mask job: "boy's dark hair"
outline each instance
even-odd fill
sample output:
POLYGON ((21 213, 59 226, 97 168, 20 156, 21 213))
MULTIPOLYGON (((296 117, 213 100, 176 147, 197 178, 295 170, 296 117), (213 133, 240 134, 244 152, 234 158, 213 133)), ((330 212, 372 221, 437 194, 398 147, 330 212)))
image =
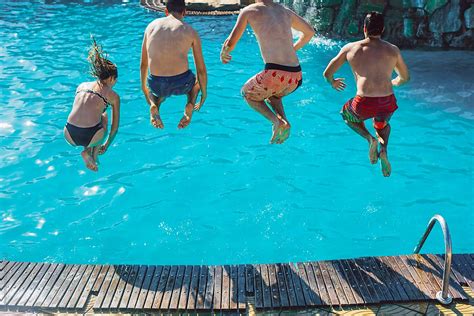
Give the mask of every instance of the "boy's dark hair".
POLYGON ((384 19, 383 14, 375 11, 372 11, 366 15, 364 22, 364 28, 366 28, 368 37, 369 36, 379 36, 382 34, 384 27, 384 19))
POLYGON ((118 74, 116 65, 109 60, 104 57, 104 54, 100 45, 99 46, 92 35, 91 37, 92 43, 91 47, 89 51, 88 59, 90 63, 90 69, 91 75, 95 77, 100 80, 105 80, 111 77, 117 80, 118 74))
POLYGON ((168 12, 183 13, 185 10, 186 9, 185 0, 168 0, 166 4, 166 9, 167 7, 168 12))

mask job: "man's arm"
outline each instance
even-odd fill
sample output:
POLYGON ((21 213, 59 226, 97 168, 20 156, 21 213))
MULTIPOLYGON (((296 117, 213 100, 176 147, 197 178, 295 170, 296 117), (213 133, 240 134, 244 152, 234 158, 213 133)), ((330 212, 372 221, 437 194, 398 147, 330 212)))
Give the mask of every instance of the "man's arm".
POLYGON ((398 56, 397 57, 397 62, 394 69, 398 76, 394 79, 392 81, 392 85, 395 86, 400 86, 408 82, 410 79, 408 68, 403 59, 401 54, 399 50, 397 49, 398 56))
POLYGON ((148 88, 146 83, 148 72, 148 63, 147 42, 147 33, 148 27, 145 31, 142 44, 141 56, 140 67, 140 75, 141 87, 146 99, 147 103, 151 105, 148 88))
POLYGON ((338 55, 331 60, 326 68, 323 73, 324 78, 325 77, 326 81, 330 83, 334 89, 338 91, 342 91, 347 86, 344 82, 344 78, 338 78, 334 79, 334 75, 337 70, 347 61, 347 53, 349 49, 349 44, 343 47, 338 54, 338 55))
POLYGON ((111 99, 112 111, 112 119, 111 130, 109 136, 108 135, 107 140, 104 145, 100 146, 99 153, 101 154, 105 153, 112 143, 118 131, 120 118, 120 98, 118 94, 114 93, 111 99))
POLYGON ((315 30, 314 29, 308 22, 298 15, 292 11, 288 10, 290 12, 291 16, 291 27, 296 30, 302 33, 302 34, 297 41, 293 45, 296 52, 298 50, 307 44, 315 34, 315 30))
POLYGON ((205 101, 207 97, 207 72, 202 52, 202 48, 200 38, 196 31, 195 34, 192 46, 193 55, 197 73, 197 76, 201 92, 201 97, 199 103, 195 105, 194 109, 199 111, 205 101))
POLYGON ((245 9, 240 12, 237 21, 232 31, 229 36, 225 41, 222 47, 221 52, 221 60, 224 64, 230 62, 231 58, 230 52, 233 50, 243 34, 247 26, 248 22, 248 13, 245 9))

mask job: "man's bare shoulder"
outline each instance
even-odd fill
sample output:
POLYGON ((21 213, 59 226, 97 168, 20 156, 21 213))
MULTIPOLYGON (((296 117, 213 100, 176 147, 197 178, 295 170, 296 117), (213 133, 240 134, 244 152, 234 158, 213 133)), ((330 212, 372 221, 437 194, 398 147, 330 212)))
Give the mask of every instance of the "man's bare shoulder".
POLYGON ((392 53, 398 54, 400 53, 400 49, 395 45, 387 41, 383 40, 382 41, 382 42, 386 47, 392 51, 394 52, 392 53))
POLYGON ((153 29, 162 25, 165 18, 157 18, 148 24, 145 31, 147 32, 153 29))

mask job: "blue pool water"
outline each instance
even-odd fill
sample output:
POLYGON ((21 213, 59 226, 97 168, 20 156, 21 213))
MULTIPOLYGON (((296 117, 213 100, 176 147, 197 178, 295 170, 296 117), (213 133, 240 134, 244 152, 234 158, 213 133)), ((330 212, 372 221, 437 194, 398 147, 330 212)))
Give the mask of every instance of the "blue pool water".
MULTIPOLYGON (((0 256, 13 260, 41 260, 81 263, 209 263, 277 262, 410 253, 421 235, 431 215, 441 213, 450 225, 455 252, 474 252, 474 136, 474 52, 403 52, 412 71, 412 83, 396 91, 400 108, 394 116, 389 150, 393 168, 392 177, 383 179, 379 167, 370 165, 367 156, 367 144, 344 125, 339 116, 339 108, 355 91, 349 69, 345 66, 340 74, 348 79, 347 91, 338 94, 320 76, 326 64, 343 44, 318 37, 299 53, 304 73, 304 85, 285 100, 288 117, 293 125, 292 137, 282 146, 268 145, 270 125, 248 107, 239 95, 240 86, 263 66, 254 36, 247 31, 235 51, 232 64, 224 66, 219 61, 220 45, 231 30, 236 17, 190 17, 186 19, 200 32, 209 73, 209 99, 188 129, 179 132, 176 127, 184 105, 184 96, 171 99, 161 108, 166 130, 156 130, 149 125, 146 103, 139 88, 139 55, 144 27, 158 14, 145 11, 137 3, 79 4, 49 4, 1 1, 0 8, 0 256), (122 99, 122 121, 115 143, 102 158, 99 174, 85 170, 78 150, 68 146, 62 136, 62 129, 72 104, 76 84, 88 79, 86 57, 90 33, 94 33, 119 68, 119 80, 116 88, 122 99)), ((426 245, 426 251, 442 252, 441 234, 438 227, 426 245)))

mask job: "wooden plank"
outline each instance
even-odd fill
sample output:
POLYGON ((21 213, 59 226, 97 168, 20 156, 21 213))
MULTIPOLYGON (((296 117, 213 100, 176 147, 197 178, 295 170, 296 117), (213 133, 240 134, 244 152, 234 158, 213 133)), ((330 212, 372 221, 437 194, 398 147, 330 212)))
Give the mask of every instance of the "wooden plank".
POLYGON ((40 271, 38 273, 31 284, 25 292, 21 299, 15 304, 18 306, 32 306, 26 304, 31 300, 35 300, 37 296, 41 292, 41 288, 37 289, 40 284, 45 284, 50 276, 54 270, 56 265, 50 264, 43 264, 40 271), (36 296, 32 298, 33 295, 36 295, 36 296), (43 283, 41 282, 46 279, 43 283))
MULTIPOLYGON (((135 309, 134 308, 137 303, 139 296, 141 292, 142 286, 144 283, 144 281, 148 275, 147 274, 148 267, 145 265, 140 265, 139 268, 135 281, 131 290, 131 293, 129 301, 128 301, 126 309, 129 310, 135 309)), ((150 278, 151 280, 152 275, 151 273, 150 278)))
MULTIPOLYGON (((455 280, 461 285, 467 285, 466 281, 462 275, 458 270, 458 262, 460 261, 455 259, 455 255, 453 253, 452 258, 452 272, 455 280)), ((438 254, 434 256, 438 259, 438 261, 442 263, 442 267, 444 264, 444 255, 438 254)))
POLYGON ((154 293, 154 297, 152 301, 151 305, 152 306, 148 305, 148 299, 147 297, 147 302, 145 306, 145 308, 150 308, 156 310, 160 309, 160 306, 162 306, 163 297, 165 293, 166 287, 168 283, 168 279, 171 277, 174 282, 174 278, 171 272, 176 273, 176 270, 172 271, 174 267, 170 266, 165 266, 167 267, 164 267, 158 282, 157 287, 150 288, 149 296, 151 294, 150 293, 154 293))
POLYGON ((259 265, 254 265, 253 268, 254 273, 255 289, 255 305, 256 309, 263 308, 264 305, 263 300, 263 294, 262 277, 259 265))
POLYGON ((38 286, 38 288, 42 289, 40 293, 37 294, 35 293, 31 296, 35 298, 33 302, 33 300, 29 300, 27 303, 28 306, 33 306, 37 307, 41 306, 44 301, 49 294, 51 292, 63 271, 67 268, 66 265, 62 264, 58 264, 56 268, 52 273, 50 277, 46 283, 44 283, 42 279, 42 281, 38 286))
POLYGON ((198 295, 197 304, 198 302, 197 308, 201 309, 210 310, 212 309, 214 300, 214 291, 215 273, 216 271, 215 266, 202 266, 200 274, 198 295), (206 289, 203 292, 202 288, 206 289))
POLYGON ((204 309, 204 304, 206 296, 206 292, 207 278, 209 275, 209 267, 207 266, 202 266, 199 275, 199 279, 198 290, 196 300, 196 309, 199 310, 204 309))
POLYGON ((4 305, 6 305, 8 301, 6 298, 8 294, 8 299, 10 299, 12 294, 10 294, 10 292, 13 288, 15 292, 19 285, 15 285, 19 279, 23 281, 21 278, 28 267, 31 269, 31 264, 27 262, 21 262, 23 263, 19 263, 19 267, 15 270, 14 274, 5 285, 0 293, 0 302, 3 302, 4 305))
MULTIPOLYGON (((118 309, 122 311, 127 309, 129 305, 130 299, 131 301, 132 291, 136 288, 137 288, 137 294, 141 284, 138 287, 135 287, 136 280, 138 276, 141 267, 138 265, 133 265, 130 272, 129 276, 124 288, 122 297, 119 304, 118 305, 118 309)), ((144 274, 143 272, 142 275, 144 274)))
MULTIPOLYGON (((380 263, 393 270, 398 272, 397 273, 399 277, 398 281, 409 299, 410 301, 417 300, 421 300, 424 298, 424 294, 416 288, 415 282, 405 266, 401 265, 397 262, 396 257, 386 257, 381 259, 380 263)), ((394 284, 396 292, 400 297, 401 300, 403 297, 396 288, 397 284, 394 284)), ((397 299, 394 296, 393 300, 397 299)), ((393 294, 393 292, 390 293, 393 294)))
POLYGON ((214 269, 214 291, 212 309, 215 311, 220 311, 221 309, 222 295, 222 266, 215 266, 214 269))
POLYGON ((191 278, 191 280, 189 288, 189 295, 187 303, 186 308, 189 311, 194 311, 196 308, 197 298, 199 283, 200 270, 200 266, 196 265, 192 267, 191 278))
MULTIPOLYGON (((372 281, 372 282, 381 302, 389 302, 393 301, 393 297, 389 289, 386 279, 387 278, 390 280, 395 280, 395 286, 397 282, 401 282, 403 278, 400 277, 398 270, 399 269, 395 270, 395 266, 390 269, 395 272, 398 278, 394 279, 389 277, 389 269, 387 269, 387 265, 381 265, 379 261, 372 257, 367 257, 363 259, 367 272, 372 281)), ((401 284, 397 284, 401 289, 403 291, 401 284)))
POLYGON ((315 306, 317 301, 315 293, 312 290, 310 286, 310 282, 303 263, 302 264, 301 262, 296 264, 298 269, 298 275, 301 281, 302 289, 303 289, 303 293, 306 304, 306 306, 315 306))
POLYGON ((276 268, 274 264, 269 264, 267 266, 269 277, 269 283, 271 290, 271 295, 272 305, 273 309, 277 309, 281 308, 281 302, 279 289, 277 279, 276 272, 276 268))
POLYGON ((407 265, 410 265, 412 269, 414 269, 419 276, 426 289, 427 289, 429 298, 434 299, 436 298, 436 294, 437 290, 431 283, 431 281, 428 277, 427 273, 424 271, 422 262, 420 262, 421 255, 420 257, 414 256, 401 256, 406 258, 407 265))
POLYGON ((391 286, 389 289, 392 296, 392 301, 410 301, 416 298, 415 296, 411 297, 410 293, 410 289, 405 289, 404 284, 404 280, 406 285, 406 280, 403 276, 402 272, 398 265, 394 262, 392 262, 392 257, 386 257, 377 262, 379 265, 381 270, 386 272, 385 277, 389 281, 391 286))
MULTIPOLYGON (((173 292, 174 285, 176 281, 178 273, 178 269, 182 268, 177 266, 173 265, 175 266, 171 266, 170 272, 164 289, 159 288, 161 294, 162 291, 164 293, 163 294, 161 302, 159 309, 163 310, 167 310, 169 307, 171 299, 173 292)), ((154 305, 157 307, 158 309, 158 305, 154 305)))
POLYGON ((193 270, 193 266, 188 265, 187 267, 186 265, 182 284, 182 288, 177 307, 178 310, 186 310, 190 294, 192 290, 191 287, 192 274, 193 270))
POLYGON ((406 259, 407 258, 402 256, 398 256, 393 258, 395 259, 395 260, 398 264, 400 267, 402 265, 406 267, 407 271, 410 275, 414 281, 413 285, 416 285, 417 289, 422 292, 424 299, 429 299, 429 292, 426 288, 419 275, 416 271, 406 259))
POLYGON ((94 309, 100 309, 104 300, 106 296, 114 274, 115 272, 116 266, 107 266, 105 270, 102 270, 100 276, 99 274, 98 280, 94 285, 93 289, 97 288, 98 295, 97 296, 94 305, 94 309), (106 273, 103 278, 102 282, 98 282, 101 277, 102 272, 106 273), (96 285, 100 283, 99 287, 96 285))
POLYGON ((80 265, 77 271, 77 272, 71 280, 69 285, 65 288, 64 286, 65 292, 62 297, 58 302, 57 300, 57 305, 54 305, 54 307, 63 308, 65 308, 68 304, 75 290, 86 270, 87 269, 87 265, 80 265))
MULTIPOLYGON (((72 265, 66 265, 65 269, 62 271, 59 277, 51 290, 45 298, 41 305, 43 308, 49 307, 53 300, 56 296, 60 288, 62 287, 63 283, 67 284, 69 284, 64 282, 66 282, 66 278, 71 274, 71 270, 75 267, 72 265)), ((64 293, 59 293, 59 296, 63 294, 64 293)))
MULTIPOLYGON (((170 301, 168 309, 172 310, 177 310, 178 308, 178 303, 181 295, 184 276, 186 268, 186 266, 182 265, 181 264, 178 268, 177 274, 175 280, 174 285, 172 289, 170 301)), ((184 295, 186 297, 185 300, 187 300, 187 298, 185 293, 184 295)))
POLYGON ((21 262, 17 262, 11 261, 5 266, 2 276, 2 289, 3 291, 3 286, 5 286, 8 282, 15 274, 16 271, 18 270, 22 263, 21 262))
POLYGON ((281 267, 283 271, 285 279, 285 284, 286 284, 289 301, 291 307, 298 307, 299 305, 298 298, 297 300, 295 288, 293 281, 291 269, 289 265, 287 264, 281 264, 281 267))
POLYGON ((114 292, 115 293, 111 293, 112 297, 111 302, 110 300, 109 310, 114 311, 118 311, 118 308, 122 298, 123 297, 125 288, 132 271, 133 267, 130 265, 124 265, 120 272, 120 273, 117 274, 118 278, 116 279, 118 280, 116 288, 114 292))
POLYGON ((279 264, 279 263, 275 265, 275 273, 280 299, 280 303, 283 308, 288 308, 290 307, 290 303, 289 301, 287 285, 286 286, 285 272, 281 264, 279 264))
POLYGON ((263 307, 267 309, 272 309, 271 292, 270 283, 267 266, 263 264, 259 265, 259 266, 257 271, 260 273, 262 281, 262 285, 263 303, 263 307))
POLYGON ((353 293, 352 288, 348 279, 344 272, 343 268, 338 260, 332 260, 331 263, 333 267, 341 285, 346 297, 351 305, 354 304, 363 304, 364 302, 362 298, 357 294, 359 293, 353 293))
POLYGON ((349 260, 343 260, 344 264, 348 265, 347 266, 350 270, 352 274, 354 283, 351 285, 354 285, 353 289, 359 293, 359 295, 361 295, 364 300, 366 304, 374 303, 377 301, 376 300, 372 298, 359 272, 358 268, 352 260, 348 259, 349 260))
POLYGON ((336 271, 332 263, 332 261, 325 261, 328 272, 337 295, 340 303, 340 305, 346 305, 353 304, 353 303, 349 301, 340 282, 336 271))
POLYGON ((324 281, 325 286, 329 295, 330 304, 333 306, 336 305, 340 305, 340 304, 337 293, 336 292, 328 271, 327 269, 327 265, 325 261, 321 261, 316 263, 319 267, 324 281))
POLYGON ((90 291, 97 293, 101 288, 106 276, 108 272, 111 267, 110 265, 106 265, 102 267, 100 272, 97 278, 93 284, 92 290, 90 291))
POLYGON ((31 266, 31 270, 29 266, 18 280, 16 285, 15 284, 5 296, 5 303, 9 305, 17 305, 17 303, 22 297, 24 293, 25 293, 37 274, 40 270, 43 265, 42 263, 38 263, 31 266), (14 290, 18 283, 17 291, 14 290), (20 283, 21 278, 24 280, 20 283))
MULTIPOLYGON (((440 290, 442 290, 443 282, 443 272, 444 268, 443 264, 439 261, 437 257, 433 255, 423 255, 424 259, 429 263, 433 271, 433 275, 436 279, 440 287, 440 290)), ((452 273, 448 280, 449 284, 449 292, 453 298, 458 299, 466 299, 466 295, 463 295, 464 292, 462 288, 455 280, 452 273)))
POLYGON ((85 283, 81 281, 76 289, 76 290, 71 299, 70 304, 68 307, 77 309, 81 310, 85 308, 87 300, 89 296, 92 291, 94 284, 103 269, 107 269, 107 266, 96 265, 92 265, 92 271, 89 277, 85 283))
POLYGON ((323 280, 322 272, 319 266, 316 262, 310 262, 307 270, 309 271, 309 265, 313 271, 313 273, 318 289, 318 293, 320 297, 321 303, 321 305, 325 306, 329 306, 331 305, 330 301, 329 294, 324 283, 324 278, 323 280))
POLYGON ((162 272, 164 267, 160 266, 147 266, 146 276, 145 277, 139 293, 137 301, 134 307, 137 309, 146 309, 146 305, 150 309, 154 298, 156 288, 162 272), (156 282, 153 280, 157 280, 156 282))
MULTIPOLYGON (((317 279, 311 264, 308 262, 303 262, 303 267, 306 273, 308 285, 311 292, 312 298, 312 300, 316 306, 321 306, 326 304, 322 302, 321 297, 320 291, 318 285, 317 279)), ((323 291, 326 291, 325 287, 323 291)))
POLYGON ((76 279, 76 275, 79 274, 83 274, 82 265, 73 265, 73 266, 69 273, 66 277, 64 281, 54 297, 50 302, 48 306, 48 307, 53 308, 57 308, 65 295, 71 293, 68 289, 72 284, 72 282, 76 279))
POLYGON ((401 272, 401 269, 397 266, 393 266, 386 260, 389 260, 389 257, 379 257, 374 260, 379 268, 380 273, 380 277, 385 283, 386 288, 389 293, 385 293, 385 297, 390 296, 389 301, 402 301, 402 296, 401 296, 397 287, 396 280, 393 279, 393 275, 389 271, 394 270, 401 272))
POLYGON ((306 305, 306 303, 304 299, 303 287, 302 286, 300 277, 298 275, 295 265, 291 263, 288 265, 291 278, 292 279, 294 288, 295 294, 298 304, 299 307, 302 307, 306 305))
POLYGON ((255 295, 255 275, 254 266, 249 264, 247 264, 246 267, 246 288, 245 286, 246 296, 249 297, 254 297, 255 295))
POLYGON ((115 268, 113 272, 112 278, 106 294, 101 306, 100 309, 105 310, 110 310, 110 307, 115 296, 115 292, 116 292, 121 279, 121 276, 126 268, 126 266, 124 265, 119 265, 118 267, 114 266, 115 268))
POLYGON ((221 308, 222 310, 226 310, 230 309, 230 266, 226 265, 225 265, 222 270, 222 283, 221 298, 222 296, 221 303, 221 308))
POLYGON ((353 259, 353 261, 358 269, 358 273, 359 272, 364 283, 370 295, 374 300, 374 303, 378 303, 382 301, 382 299, 376 291, 373 283, 370 276, 367 273, 364 268, 364 263, 361 257, 357 259, 353 259))
POLYGON ((0 260, 0 271, 4 271, 3 270, 8 263, 9 261, 4 260, 0 260))
POLYGON ((245 313, 246 309, 246 266, 244 265, 238 265, 237 268, 238 279, 237 283, 238 293, 238 302, 237 307, 240 313, 245 313))
POLYGON ((463 275, 466 284, 472 289, 474 288, 474 260, 470 255, 466 255, 462 254, 463 255, 456 255, 454 260, 458 261, 458 266, 462 275, 463 275))
POLYGON ((238 309, 237 305, 238 305, 239 292, 238 291, 238 267, 235 265, 231 265, 230 268, 230 277, 229 292, 230 296, 229 309, 233 310, 237 310, 238 309))

